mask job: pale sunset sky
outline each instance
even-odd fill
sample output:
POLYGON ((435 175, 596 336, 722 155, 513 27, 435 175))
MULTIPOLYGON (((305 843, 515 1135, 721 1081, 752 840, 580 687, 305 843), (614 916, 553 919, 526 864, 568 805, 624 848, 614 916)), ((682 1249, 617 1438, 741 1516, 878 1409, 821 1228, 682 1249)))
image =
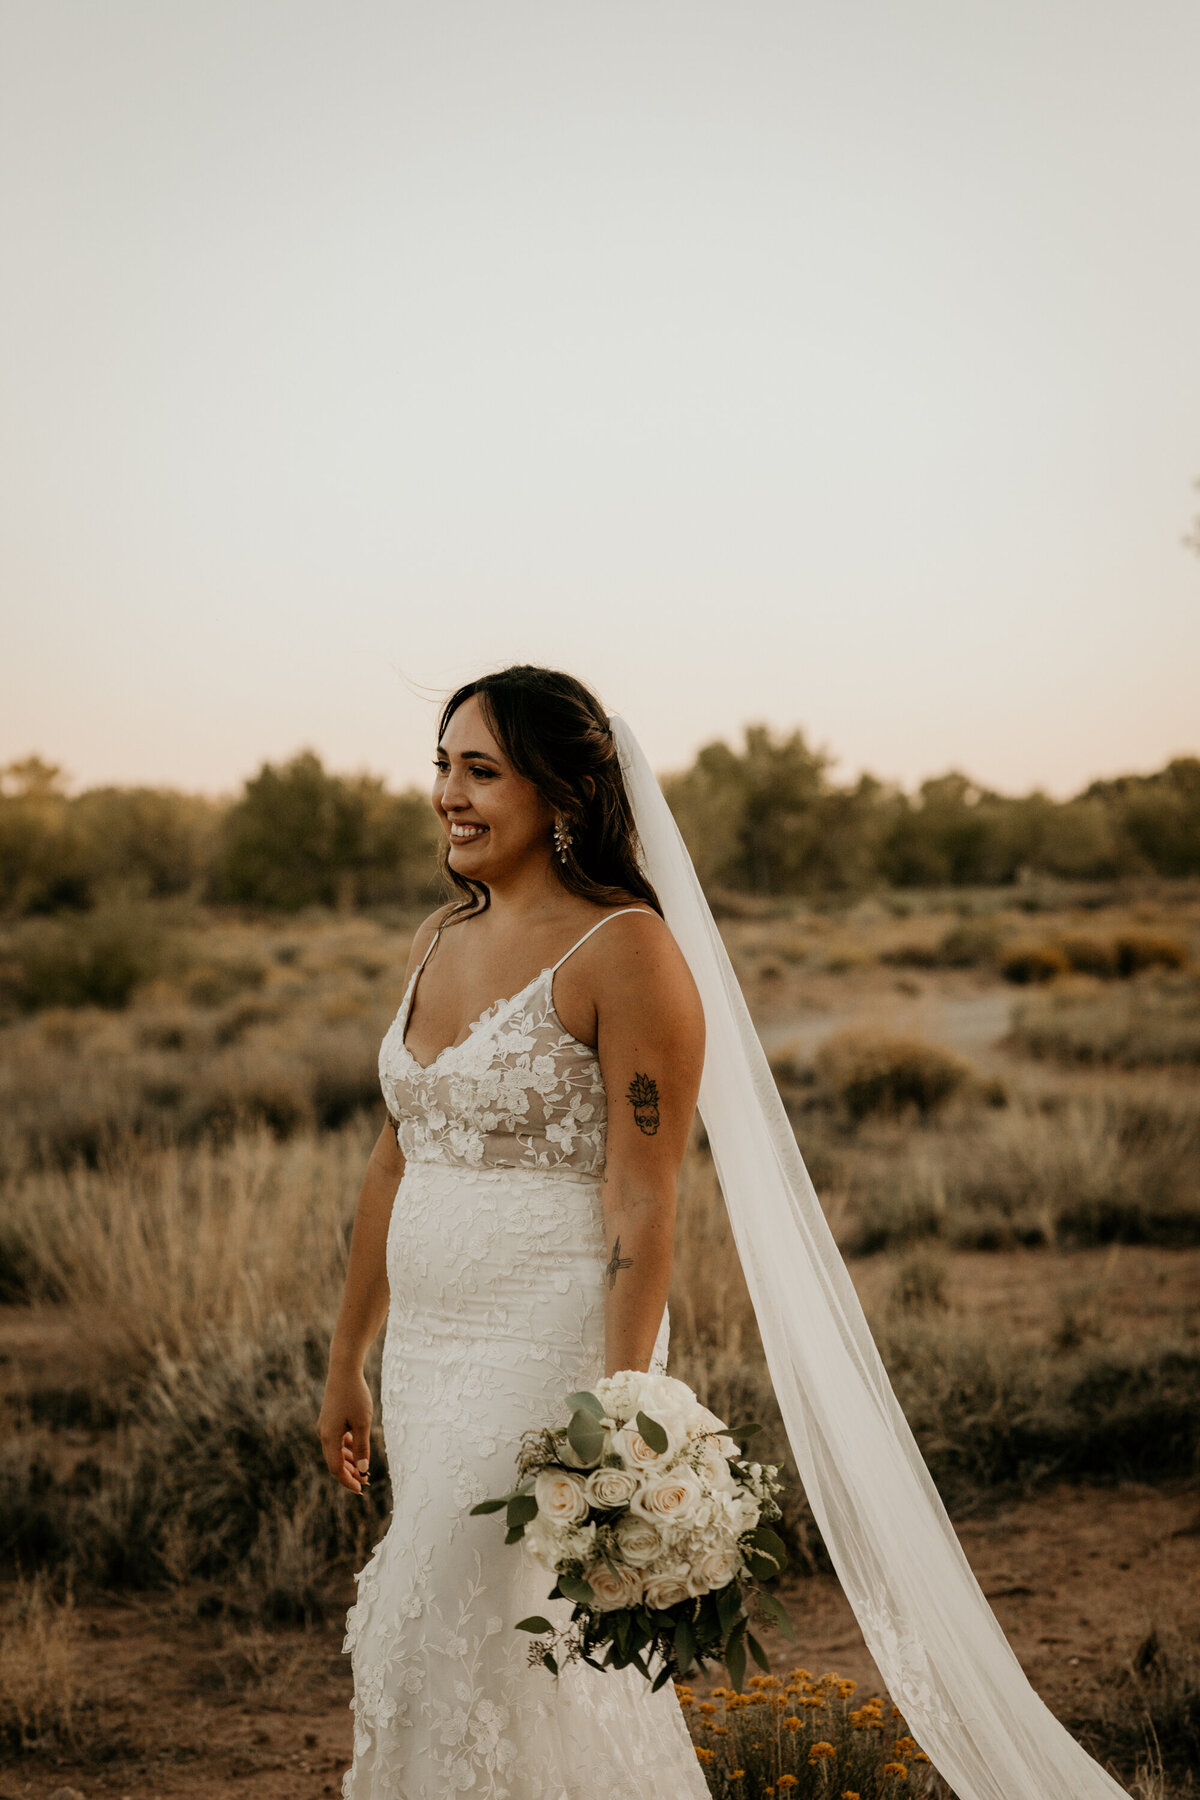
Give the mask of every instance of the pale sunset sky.
POLYGON ((1182 544, 1200 505, 1200 9, 1193 0, 669 0, 439 0, 433 5, 254 0, 8 0, 0 11, 0 595, 0 763, 35 751, 65 766, 76 786, 111 780, 230 792, 261 763, 313 745, 332 767, 426 782, 437 695, 484 668, 519 659, 574 669, 627 717, 660 771, 752 720, 805 729, 849 779, 863 767, 907 785, 956 765, 999 789, 1071 792, 1088 780, 1200 751, 1200 558, 1182 544))

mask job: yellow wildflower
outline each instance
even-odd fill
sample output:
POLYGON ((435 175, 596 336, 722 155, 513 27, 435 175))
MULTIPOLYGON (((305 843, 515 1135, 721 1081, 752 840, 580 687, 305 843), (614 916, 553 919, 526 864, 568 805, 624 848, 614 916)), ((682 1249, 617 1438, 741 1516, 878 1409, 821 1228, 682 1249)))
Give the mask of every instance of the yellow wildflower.
POLYGON ((728 1735, 730 1728, 724 1725, 713 1724, 710 1728, 713 1735, 728 1735))
POLYGON ((910 1761, 917 1762, 929 1763, 930 1759, 927 1754, 918 1749, 911 1752, 910 1761))
POLYGON ((847 1699, 856 1689, 858 1685, 856 1681, 847 1678, 838 1683, 838 1691, 840 1696, 847 1699))
POLYGON ((857 1791, 843 1790, 839 1800, 860 1800, 860 1796, 857 1791))
POLYGON ((806 1668, 798 1667, 793 1669, 789 1673, 789 1679, 793 1681, 803 1681, 807 1682, 813 1679, 811 1673, 806 1668))
POLYGON ((783 1721, 784 1730, 794 1733, 803 1729, 803 1721, 798 1717, 794 1716, 790 1716, 783 1721))
POLYGON ((790 1788, 798 1786, 798 1778, 790 1773, 785 1773, 780 1776, 776 1784, 778 1788, 790 1788))
POLYGON ((907 1736, 900 1736, 895 1742, 894 1749, 899 1756, 911 1756, 917 1751, 918 1747, 914 1739, 907 1736))
POLYGON ((730 1779, 735 1780, 739 1780, 743 1778, 745 1774, 744 1768, 736 1768, 730 1772, 730 1779))
POLYGON ((778 1710, 786 1710, 788 1703, 786 1696, 778 1693, 773 1693, 770 1697, 770 1703, 773 1709, 778 1710))
POLYGON ((695 1746, 695 1752, 699 1761, 703 1764, 711 1763, 715 1758, 715 1752, 710 1748, 702 1746, 695 1746))
POLYGON ((836 1751, 833 1744, 825 1740, 819 1740, 810 1745, 808 1756, 809 1763, 814 1764, 824 1760, 832 1760, 836 1758, 836 1751))
POLYGON ((907 1768, 905 1764, 898 1762, 889 1762, 884 1764, 881 1773, 885 1776, 889 1776, 904 1779, 907 1775, 907 1768))
POLYGON ((819 1695, 804 1695, 799 1697, 799 1703, 805 1707, 814 1708, 822 1708, 825 1704, 824 1697, 819 1695))
POLYGON ((769 1685, 771 1680, 769 1676, 762 1674, 755 1674, 749 1678, 748 1686, 754 1689, 763 1687, 769 1685))
POLYGON ((711 1701, 700 1702, 698 1710, 701 1714, 707 1716, 715 1714, 719 1708, 711 1701))

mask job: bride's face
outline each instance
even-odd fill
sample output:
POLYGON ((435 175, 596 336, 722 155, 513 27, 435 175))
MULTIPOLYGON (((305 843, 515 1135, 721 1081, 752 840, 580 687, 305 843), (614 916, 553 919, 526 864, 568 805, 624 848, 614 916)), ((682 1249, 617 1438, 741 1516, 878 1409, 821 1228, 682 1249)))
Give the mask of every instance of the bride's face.
POLYGON ((535 787, 512 767, 486 723, 478 696, 472 696, 455 710, 436 753, 432 803, 450 843, 450 867, 462 874, 488 883, 514 870, 530 856, 549 860, 554 812, 535 787))

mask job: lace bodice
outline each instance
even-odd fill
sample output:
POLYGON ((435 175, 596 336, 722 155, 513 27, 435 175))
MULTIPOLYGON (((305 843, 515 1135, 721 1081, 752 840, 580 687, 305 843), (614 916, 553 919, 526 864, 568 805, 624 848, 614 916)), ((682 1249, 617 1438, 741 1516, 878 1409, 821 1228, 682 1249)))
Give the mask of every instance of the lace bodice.
POLYGON ((440 935, 440 929, 407 986, 396 1018, 380 1046, 379 1071, 383 1093, 407 1162, 443 1162, 463 1168, 498 1167, 545 1169, 596 1177, 603 1170, 607 1117, 606 1093, 595 1051, 570 1034, 559 1019, 553 1001, 553 976, 572 953, 607 921, 639 907, 608 913, 555 964, 542 970, 515 995, 496 1001, 471 1023, 467 1039, 446 1048, 428 1066, 418 1063, 404 1043, 416 982, 440 935))

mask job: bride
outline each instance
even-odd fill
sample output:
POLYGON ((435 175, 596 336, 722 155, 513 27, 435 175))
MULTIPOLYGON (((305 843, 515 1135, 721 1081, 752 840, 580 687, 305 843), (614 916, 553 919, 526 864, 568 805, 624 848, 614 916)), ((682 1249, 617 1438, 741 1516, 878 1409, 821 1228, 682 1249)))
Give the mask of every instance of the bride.
POLYGON ((460 687, 441 712, 432 803, 444 832, 443 869, 459 895, 416 932, 399 1011, 380 1048, 380 1072, 389 1118, 368 1160, 318 1429, 331 1474, 354 1494, 368 1482, 371 1403, 362 1362, 385 1319, 381 1418, 394 1497, 391 1524, 360 1575, 346 1635, 354 1675, 354 1758, 343 1785, 345 1800, 707 1800, 708 1790, 671 1684, 654 1693, 641 1674, 568 1664, 556 1681, 529 1660, 516 1620, 535 1612, 565 1626, 571 1603, 545 1599, 550 1577, 524 1545, 506 1548, 494 1517, 469 1512, 479 1499, 509 1490, 520 1435, 560 1416, 566 1396, 621 1368, 665 1368, 676 1177, 698 1102, 795 1462, 827 1548, 874 1658, 914 1734, 962 1800, 1109 1800, 1125 1791, 1084 1753, 1032 1690, 974 1578, 904 1418, 815 1195, 723 946, 666 803, 631 731, 571 675, 518 665, 460 687))

